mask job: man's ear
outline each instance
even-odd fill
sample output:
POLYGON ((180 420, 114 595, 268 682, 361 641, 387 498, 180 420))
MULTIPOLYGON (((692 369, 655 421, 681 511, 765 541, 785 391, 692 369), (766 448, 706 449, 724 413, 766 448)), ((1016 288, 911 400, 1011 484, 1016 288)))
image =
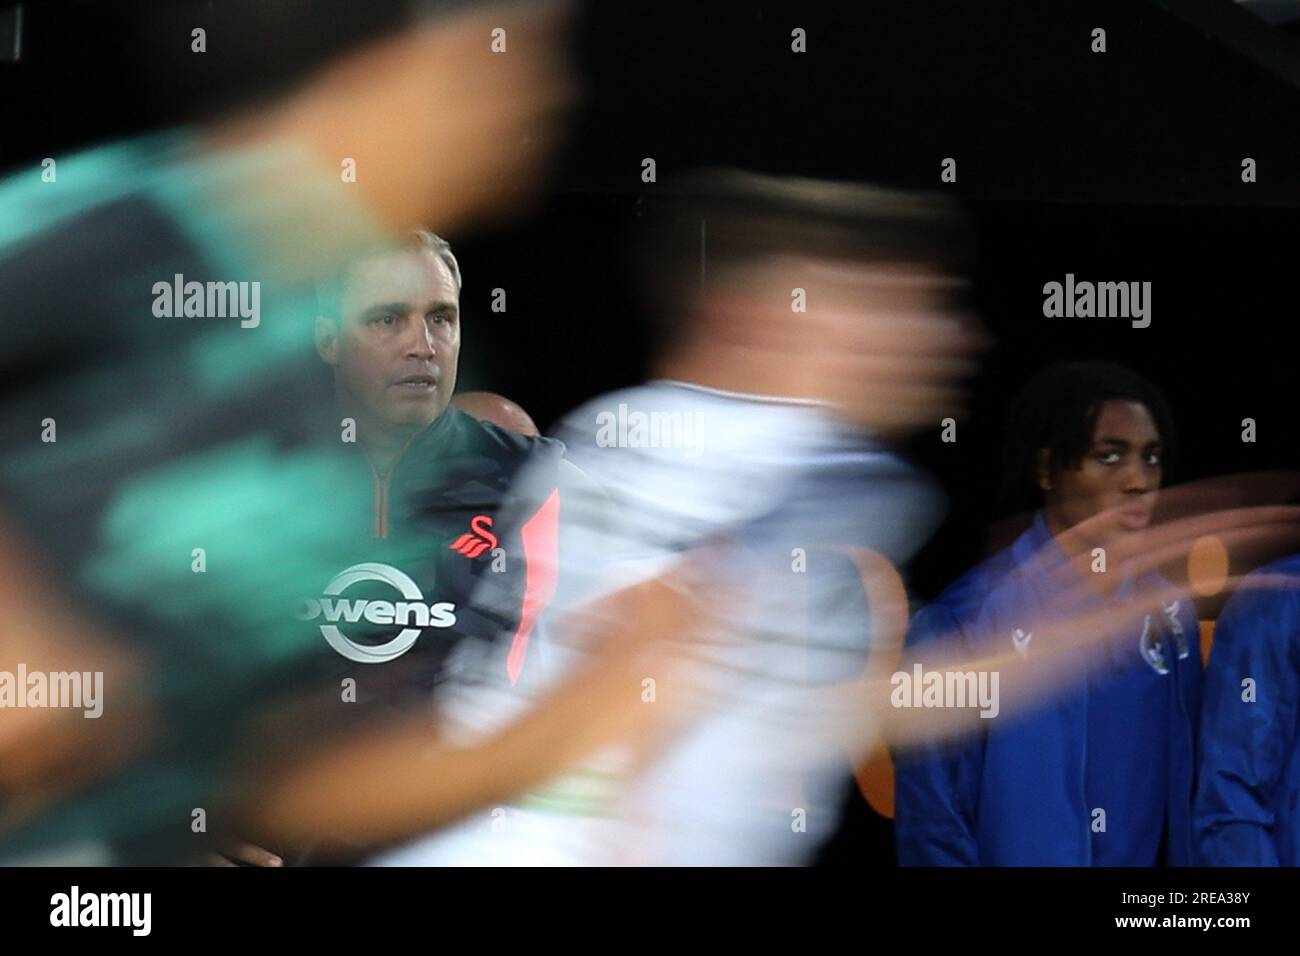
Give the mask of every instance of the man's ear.
POLYGON ((1045 448, 1039 451, 1037 463, 1037 482, 1039 489, 1045 493, 1052 491, 1051 466, 1051 458, 1050 451, 1045 448))
POLYGON ((338 333, 336 323, 330 318, 318 316, 315 321, 314 338, 316 349, 321 358, 327 365, 334 366, 338 365, 338 333))

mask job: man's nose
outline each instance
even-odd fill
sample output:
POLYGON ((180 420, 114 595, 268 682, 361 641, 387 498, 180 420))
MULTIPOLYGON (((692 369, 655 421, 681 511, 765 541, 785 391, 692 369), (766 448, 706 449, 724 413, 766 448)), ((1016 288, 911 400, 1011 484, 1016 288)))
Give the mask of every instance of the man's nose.
POLYGON ((1131 494, 1140 494, 1150 492, 1158 486, 1158 480, 1157 469, 1143 461, 1139 460, 1129 465, 1124 474, 1124 490, 1131 494))
POLYGON ((420 321, 408 321, 408 332, 405 343, 406 347, 405 357, 425 360, 432 359, 436 354, 435 339, 432 331, 426 322, 420 321))

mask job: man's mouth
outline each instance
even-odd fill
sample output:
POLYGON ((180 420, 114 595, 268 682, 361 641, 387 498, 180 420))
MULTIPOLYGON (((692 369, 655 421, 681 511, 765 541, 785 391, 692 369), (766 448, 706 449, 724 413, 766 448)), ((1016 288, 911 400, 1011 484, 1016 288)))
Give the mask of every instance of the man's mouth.
POLYGON ((1126 529, 1135 530, 1143 528, 1149 524, 1151 516, 1151 510, 1143 507, 1129 507, 1118 510, 1117 516, 1119 523, 1126 529))
POLYGON ((411 391, 432 391, 437 388, 438 383, 434 375, 416 374, 400 379, 394 383, 394 387, 411 391))

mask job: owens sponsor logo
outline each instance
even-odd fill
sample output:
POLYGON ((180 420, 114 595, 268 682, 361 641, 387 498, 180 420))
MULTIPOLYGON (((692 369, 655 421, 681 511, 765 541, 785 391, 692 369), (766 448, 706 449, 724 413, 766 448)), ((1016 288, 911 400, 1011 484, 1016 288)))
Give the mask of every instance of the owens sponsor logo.
POLYGON ((425 627, 447 628, 456 625, 455 606, 452 602, 425 603, 422 593, 411 578, 398 569, 380 563, 363 563, 351 567, 337 574, 325 588, 320 599, 307 599, 296 616, 301 620, 323 619, 320 629, 327 642, 344 657, 362 663, 382 663, 396 659, 412 647, 425 627), (339 627, 339 623, 357 623, 362 621, 375 625, 403 625, 404 629, 392 639, 380 645, 361 644, 348 638, 339 627), (341 596, 350 586, 367 581, 376 581, 388 584, 406 600, 396 602, 384 600, 348 599, 341 596))

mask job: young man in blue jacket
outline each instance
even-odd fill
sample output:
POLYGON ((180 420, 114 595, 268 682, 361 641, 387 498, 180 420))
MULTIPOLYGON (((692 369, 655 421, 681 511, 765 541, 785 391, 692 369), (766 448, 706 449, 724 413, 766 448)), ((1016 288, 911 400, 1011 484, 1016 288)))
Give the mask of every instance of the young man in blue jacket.
POLYGON ((1199 865, 1300 866, 1300 724, 1297 717, 1300 698, 1300 555, 1292 555, 1258 570, 1246 578, 1219 615, 1207 674, 1201 732, 1201 757, 1194 814, 1199 865))
MULTIPOLYGON (((1002 715, 988 720, 977 736, 957 744, 925 746, 900 755, 897 764, 896 834, 901 865, 1146 866, 1192 862, 1190 812, 1201 673, 1195 611, 1187 600, 1157 605, 1096 647, 1071 652, 1071 675, 1052 698, 1026 709, 1015 706, 1016 686, 1004 680, 1002 715)), ((1134 579, 1106 562, 1106 549, 1149 524, 1172 436, 1171 418, 1157 388, 1125 368, 1092 362, 1053 366, 1036 375, 1014 402, 1007 424, 1005 477, 1011 502, 1038 509, 1031 525, 1013 544, 959 579, 917 616, 908 633, 908 650, 923 658, 927 642, 952 636, 967 640, 972 650, 995 650, 987 641, 1002 642, 1021 656, 1035 654, 1031 622, 1053 613, 1081 612, 1167 585, 1151 573, 1134 579), (1060 535, 1101 514, 1079 558, 1060 555, 1060 535), (1043 556, 1068 560, 1067 570, 1094 585, 1081 591, 1045 574, 1043 556)))

